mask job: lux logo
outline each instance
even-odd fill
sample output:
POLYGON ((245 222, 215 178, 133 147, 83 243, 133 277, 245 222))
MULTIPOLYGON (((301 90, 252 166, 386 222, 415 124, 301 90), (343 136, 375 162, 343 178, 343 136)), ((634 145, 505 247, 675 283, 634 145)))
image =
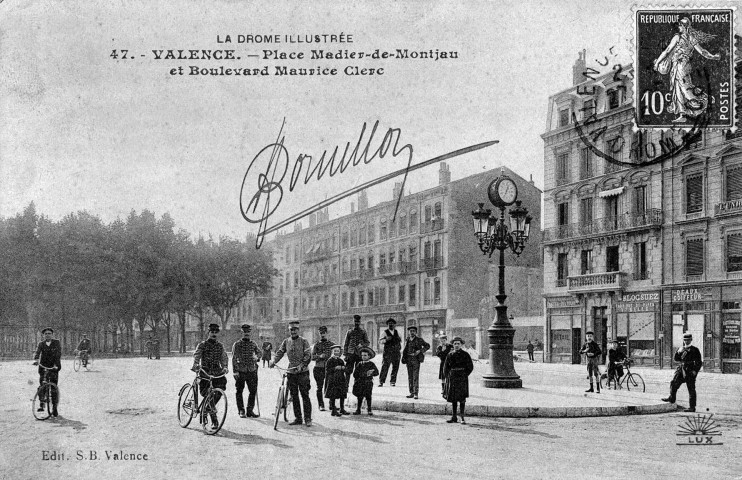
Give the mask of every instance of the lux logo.
POLYGON ((685 423, 678 426, 679 427, 677 435, 686 437, 686 442, 677 442, 677 445, 723 445, 723 442, 715 442, 715 437, 720 437, 721 433, 716 424, 712 419, 713 415, 698 415, 694 417, 687 417, 685 423))

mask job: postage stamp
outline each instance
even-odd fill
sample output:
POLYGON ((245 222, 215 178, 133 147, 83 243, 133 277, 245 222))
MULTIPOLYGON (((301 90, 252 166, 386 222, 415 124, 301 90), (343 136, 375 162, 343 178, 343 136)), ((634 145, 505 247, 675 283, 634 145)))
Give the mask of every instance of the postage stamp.
POLYGON ((635 94, 636 121, 639 128, 682 128, 702 125, 707 128, 732 128, 734 123, 734 9, 697 7, 690 8, 654 7, 635 9, 635 94))

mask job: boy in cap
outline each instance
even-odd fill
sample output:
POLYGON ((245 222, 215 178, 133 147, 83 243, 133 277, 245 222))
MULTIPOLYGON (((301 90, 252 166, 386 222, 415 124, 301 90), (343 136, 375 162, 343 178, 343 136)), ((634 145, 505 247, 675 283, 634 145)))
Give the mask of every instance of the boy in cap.
POLYGON ((593 332, 589 330, 586 334, 586 342, 582 347, 579 353, 587 355, 587 367, 590 386, 586 392, 594 392, 593 383, 593 378, 594 376, 597 384, 597 393, 600 393, 600 374, 598 366, 602 352, 598 344, 593 339, 593 332))
POLYGON ((325 395, 329 400, 330 407, 332 416, 340 416, 349 414, 345 409, 344 405, 347 394, 347 386, 345 378, 345 361, 341 358, 342 352, 342 347, 336 344, 331 346, 332 356, 326 361, 325 368, 326 368, 324 389, 325 395), (340 408, 339 413, 336 405, 336 400, 340 399, 340 408))
POLYGON ((361 360, 356 367, 353 374, 354 380, 353 394, 357 399, 357 408, 353 415, 360 415, 362 404, 364 399, 366 400, 368 415, 373 415, 372 408, 372 393, 374 380, 373 377, 379 375, 379 371, 374 363, 370 361, 376 354, 370 347, 363 347, 361 350, 361 360))
POLYGON ((403 364, 406 364, 408 373, 408 380, 410 393, 406 398, 411 398, 418 399, 419 385, 419 378, 420 364, 424 362, 424 354, 431 346, 421 338, 417 336, 417 326, 408 326, 408 337, 403 351, 401 360, 403 364))
POLYGON ((269 364, 269 368, 273 368, 282 358, 285 353, 289 361, 287 372, 287 383, 292 398, 295 420, 289 425, 302 425, 302 403, 305 423, 307 427, 312 427, 312 420, 311 416, 312 410, 309 392, 311 387, 308 368, 311 358, 311 348, 307 340, 299 336, 299 321, 294 321, 289 324, 290 337, 283 340, 280 347, 276 352, 275 357, 269 364))
POLYGON ((381 388, 386 380, 390 365, 392 366, 390 382, 391 386, 395 386, 400 363, 401 355, 402 341, 400 336, 395 327, 397 322, 394 318, 390 318, 386 321, 388 328, 384 331, 384 335, 380 341, 383 345, 383 358, 381 372, 379 382, 381 388))
MULTIPOLYGON (((49 327, 42 329, 44 340, 38 344, 37 349, 34 355, 34 361, 33 365, 38 365, 39 381, 40 385, 43 383, 44 373, 47 372, 49 382, 58 385, 58 375, 61 368, 61 344, 58 339, 53 339, 53 329, 49 327), (41 367, 51 368, 51 371, 41 367)), ((55 390, 52 400, 53 407, 52 416, 58 417, 58 397, 55 390)), ((44 404, 40 404, 38 411, 44 411, 44 404)))
POLYGON ((331 350, 334 343, 327 339, 327 332, 328 330, 326 326, 319 326, 320 340, 314 346, 312 350, 312 359, 315 363, 313 370, 313 374, 316 384, 316 390, 319 408, 320 411, 325 411, 324 399, 323 394, 323 390, 325 379, 325 370, 326 362, 332 354, 331 350))
POLYGON ((232 364, 232 369, 236 384, 236 400, 239 417, 244 418, 258 417, 253 411, 257 392, 258 382, 257 362, 260 357, 261 352, 257 344, 250 339, 251 327, 248 323, 241 326, 242 334, 242 338, 233 344, 232 353, 233 353, 232 364), (246 384, 249 391, 247 409, 245 412, 243 401, 243 392, 246 384))
MULTIPOLYGON (((219 324, 211 323, 208 328, 209 339, 200 342, 193 356, 194 360, 191 370, 200 374, 201 368, 208 376, 216 376, 219 378, 213 378, 212 382, 213 388, 226 390, 227 380, 225 376, 228 372, 228 355, 222 343, 217 340, 218 333, 220 332, 219 324)), ((195 392, 195 401, 198 405, 198 393, 206 391, 209 387, 209 382, 208 378, 202 378, 199 383, 198 392, 195 392)), ((215 411, 211 415, 212 424, 211 428, 216 428, 218 425, 218 419, 215 411)), ((202 422, 206 422, 206 418, 202 417, 202 422)), ((215 400, 219 400, 218 396, 215 400)))
POLYGON ((677 351, 674 356, 675 361, 679 363, 672 380, 670 384, 671 389, 670 396, 661 400, 663 401, 673 403, 675 402, 677 391, 682 383, 686 384, 689 395, 689 408, 685 409, 685 412, 695 412, 696 402, 697 401, 695 384, 697 375, 703 365, 702 356, 698 348, 692 345, 692 333, 686 332, 683 336, 683 344, 677 351))

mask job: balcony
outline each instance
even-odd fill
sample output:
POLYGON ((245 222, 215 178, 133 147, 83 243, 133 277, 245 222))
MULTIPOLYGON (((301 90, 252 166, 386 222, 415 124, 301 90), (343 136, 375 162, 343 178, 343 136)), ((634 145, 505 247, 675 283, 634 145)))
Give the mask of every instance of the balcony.
POLYGON ((342 273, 342 278, 344 282, 358 282, 364 280, 373 278, 374 274, 374 269, 372 268, 370 269, 358 269, 347 271, 342 273))
POLYGON ((435 257, 427 258, 422 259, 421 270, 430 270, 443 268, 444 264, 443 257, 439 256, 435 257))
POLYGON ((305 253, 302 260, 306 263, 314 262, 324 260, 332 257, 336 254, 329 248, 325 248, 322 244, 317 244, 309 249, 309 251, 305 253))
POLYGON ((626 280, 626 273, 622 272, 608 272, 604 273, 599 273, 576 276, 567 278, 568 290, 571 293, 606 291, 618 291, 625 288, 626 280))
POLYGON ((585 222, 563 225, 544 229, 543 234, 543 243, 557 242, 567 239, 625 231, 657 228, 661 227, 663 219, 663 212, 659 209, 648 209, 643 212, 622 214, 618 216, 601 218, 595 219, 591 222, 585 222))
POLYGON ((377 271, 377 276, 384 276, 401 275, 416 272, 417 270, 417 261, 409 261, 405 262, 396 262, 380 265, 377 271))
POLYGON ((330 275, 322 276, 303 281, 302 288, 306 289, 315 288, 319 288, 323 287, 337 283, 337 275, 328 274, 330 275))
POLYGON ((329 317, 337 315, 337 308, 333 307, 322 307, 320 308, 309 309, 307 308, 302 310, 302 315, 307 318, 320 317, 329 317))
POLYGON ((349 310, 349 314, 378 314, 387 313, 402 312, 406 311, 406 303, 398 303, 396 304, 355 307, 351 307, 349 310))

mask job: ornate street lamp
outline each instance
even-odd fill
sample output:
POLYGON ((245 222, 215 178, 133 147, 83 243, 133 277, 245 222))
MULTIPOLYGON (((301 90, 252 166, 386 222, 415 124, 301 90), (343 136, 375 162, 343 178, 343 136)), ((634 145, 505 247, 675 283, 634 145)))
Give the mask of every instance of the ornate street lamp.
POLYGON ((488 196, 492 204, 500 210, 499 218, 491 214, 491 210, 483 208, 483 203, 478 204, 478 209, 472 212, 475 234, 480 250, 490 258, 495 251, 499 249, 499 288, 496 297, 498 304, 495 308, 497 312, 496 318, 488 329, 489 345, 490 372, 483 376, 483 386, 490 388, 522 388, 522 381, 515 371, 513 363, 513 339, 515 331, 508 319, 504 279, 504 251, 509 249, 518 256, 523 252, 530 233, 530 224, 532 219, 527 210, 517 198, 517 187, 514 181, 502 171, 500 176, 490 183, 488 190, 488 196), (509 210, 509 223, 505 222, 505 208, 515 202, 515 206, 509 210))

